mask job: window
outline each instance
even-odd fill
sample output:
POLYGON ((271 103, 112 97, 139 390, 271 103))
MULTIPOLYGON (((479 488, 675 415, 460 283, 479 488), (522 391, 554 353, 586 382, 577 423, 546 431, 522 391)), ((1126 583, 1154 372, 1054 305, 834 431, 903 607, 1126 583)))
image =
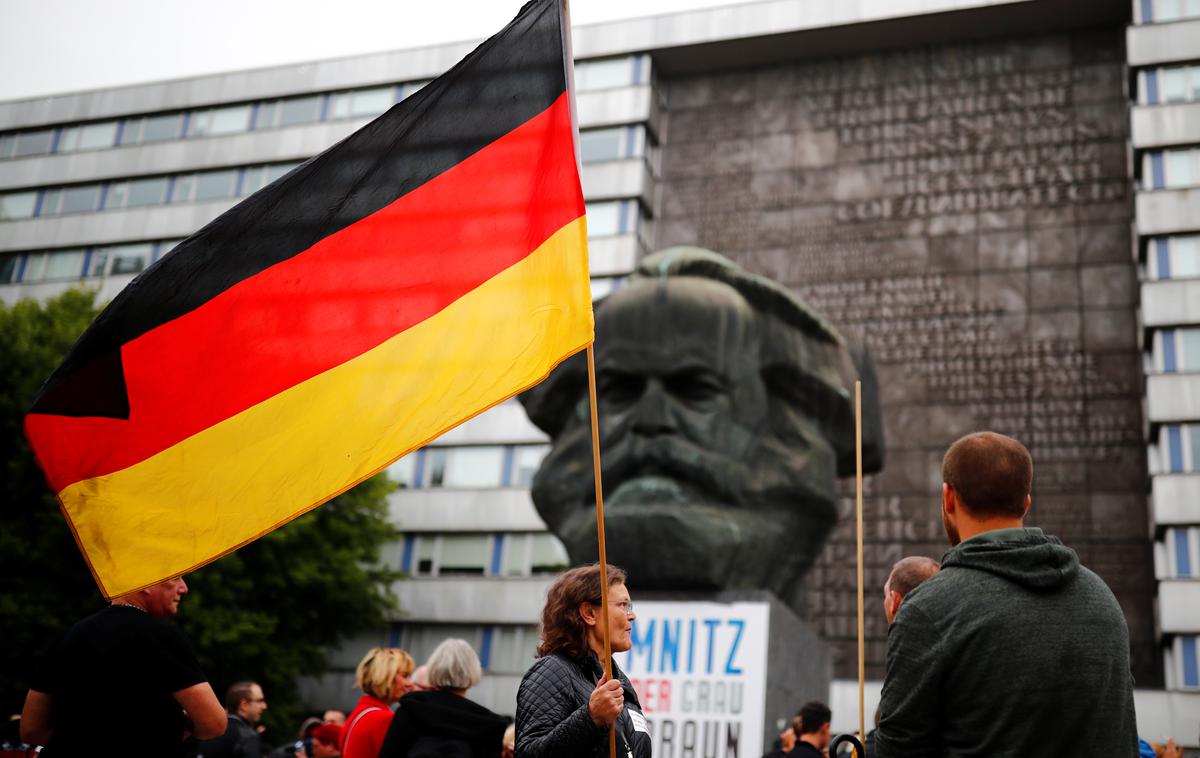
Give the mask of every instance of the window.
POLYGON ((1200 0, 1140 0, 1140 23, 1154 23, 1167 22, 1190 18, 1200 17, 1200 0))
POLYGON ((1192 635, 1180 635, 1175 638, 1170 649, 1174 660, 1173 672, 1176 682, 1176 686, 1181 689, 1194 690, 1200 690, 1200 636, 1192 635))
POLYGON ((90 261, 87 276, 100 276, 130 274, 138 273, 145 269, 149 264, 153 255, 154 243, 138 243, 136 244, 100 247, 93 250, 90 261))
POLYGON ((415 477, 416 473, 416 463, 418 456, 418 452, 414 452, 401 458, 390 466, 387 470, 387 474, 392 481, 398 484, 399 488, 404 489, 415 487, 416 485, 415 477))
POLYGON ((379 115, 387 110, 395 101, 395 88, 390 86, 370 89, 336 93, 331 96, 328 117, 332 119, 339 119, 379 115))
POLYGON ((489 673, 523 674, 532 663, 538 642, 537 628, 533 626, 511 625, 499 625, 491 627, 490 648, 487 652, 488 664, 485 668, 489 673))
POLYGON ((1200 371, 1200 327, 1190 327, 1188 328, 1166 329, 1156 331, 1153 338, 1154 366, 1156 370, 1167 373, 1200 371))
POLYGON ((503 559, 500 563, 500 572, 506 576, 526 576, 558 573, 569 566, 569 559, 565 549, 556 537, 547 533, 514 533, 503 536, 503 559))
POLYGON ((248 131, 250 122, 251 108, 250 104, 200 110, 193 112, 189 121, 187 136, 192 137, 220 135, 248 131))
POLYGON ((1174 236, 1155 238, 1149 242, 1147 261, 1150 278, 1155 280, 1194 277, 1200 276, 1200 235, 1176 235, 1174 236))
POLYGON ((183 122, 183 113, 178 112, 151 116, 147 116, 131 118, 124 121, 121 138, 121 144, 126 145, 152 142, 179 138, 182 132, 183 122))
POLYGON ((488 488, 501 486, 503 481, 504 446, 476 446, 474 447, 436 447, 428 449, 428 486, 433 487, 462 488, 488 488))
POLYGON ((1200 472, 1200 424, 1166 424, 1159 428, 1158 444, 1152 448, 1152 458, 1158 465, 1158 469, 1153 473, 1183 473, 1200 472))
POLYGON ((255 129, 283 127, 320 121, 324 95, 312 95, 265 102, 260 104, 255 123, 255 129))
POLYGON ((1186 148, 1160 151, 1147 151, 1143 157, 1142 183, 1144 188, 1155 189, 1189 187, 1200 183, 1200 148, 1186 148))
POLYGON ((605 89, 646 83, 647 60, 646 56, 640 55, 613 59, 585 61, 577 63, 575 67, 575 80, 576 88, 581 91, 605 89))
POLYGON ((64 214, 95 211, 99 209, 102 192, 102 184, 92 184, 48 189, 44 193, 38 216, 52 216, 64 214))
POLYGON ((24 272, 21 278, 22 282, 36 282, 78 278, 82 276, 85 257, 85 251, 80 249, 33 253, 28 255, 24 272))
POLYGON ((638 210, 636 201, 629 200, 586 203, 587 223, 589 237, 600 237, 631 233, 636 229, 638 221, 638 210))
POLYGON ((534 476, 542 461, 549 451, 549 445, 520 445, 514 447, 512 475, 509 480, 510 484, 515 487, 531 487, 534 476))
POLYGON ((13 157, 17 158, 34 155, 50 153, 53 146, 55 128, 32 131, 20 132, 15 135, 13 151, 13 157))
POLYGON ((645 128, 639 125, 630 125, 621 127, 590 130, 580 132, 580 145, 581 161, 586 163, 629 158, 643 155, 645 148, 645 128))
POLYGON ((438 576, 459 575, 485 575, 490 564, 491 550, 491 539, 486 534, 472 534, 468 535, 442 535, 438 565, 438 576))
POLYGON ((1200 578, 1200 528, 1170 528, 1166 530, 1164 541, 1167 549, 1168 563, 1168 569, 1167 576, 1171 578, 1200 578))
POLYGON ((111 183, 105 203, 105 209, 143 207, 163 204, 166 200, 169 181, 167 177, 151 177, 153 178, 127 180, 111 183))
POLYGON ((17 276, 20 269, 19 264, 21 256, 9 254, 0 258, 0 284, 5 284, 17 282, 17 276))
POLYGON ((117 125, 116 121, 105 122, 67 127, 62 130, 57 151, 61 153, 108 148, 113 147, 116 141, 117 125))
POLYGON ((36 203, 37 191, 20 192, 0 194, 0 220, 12 220, 32 217, 36 203))
POLYGON ((172 203, 200 202, 235 197, 239 172, 236 168, 227 170, 209 171, 183 175, 177 178, 172 197, 172 203))

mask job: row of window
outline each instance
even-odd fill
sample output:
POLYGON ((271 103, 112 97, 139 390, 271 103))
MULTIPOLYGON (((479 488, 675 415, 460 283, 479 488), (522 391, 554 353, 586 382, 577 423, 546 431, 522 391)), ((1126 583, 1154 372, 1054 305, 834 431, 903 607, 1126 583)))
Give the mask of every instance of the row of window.
POLYGON ((1150 449, 1152 473, 1200 473, 1200 423, 1185 423, 1183 424, 1165 424, 1160 427, 1156 446, 1152 445, 1150 449))
POLYGON ((529 487, 536 471, 549 449, 547 445, 535 444, 531 445, 483 445, 451 447, 424 447, 400 459, 388 469, 389 477, 403 488, 451 488, 472 489, 506 487, 529 487))
MULTIPOLYGON (((0 221, 171 204, 208 201, 249 195, 283 175, 299 164, 290 162, 129 179, 28 190, 0 194, 0 221)), ((581 159, 587 163, 638 157, 645 154, 645 127, 632 125, 581 132, 580 141, 581 159)))
MULTIPOLYGON (((428 83, 415 82, 369 88, 264 100, 248 103, 136 116, 82 124, 56 126, 0 134, 0 160, 47 154, 68 153, 171 140, 224 135, 327 121, 377 116, 428 83)), ((595 90, 647 83, 649 67, 647 55, 636 55, 623 58, 582 62, 576 65, 576 87, 580 90, 595 90)))
POLYGON ((1138 10, 1137 23, 1142 24, 1170 22, 1190 18, 1200 18, 1200 0, 1140 0, 1135 6, 1138 10))
POLYGON ((1148 105, 1184 102, 1200 100, 1200 65, 1184 65, 1178 66, 1150 68, 1139 71, 1140 82, 1141 104, 1148 105))
POLYGON ((1148 278, 1152 280, 1175 279, 1194 277, 1200 277, 1200 235, 1172 235, 1152 238, 1148 244, 1147 267, 1148 278))
POLYGON ((0 257, 0 284, 35 283, 46 281, 64 281, 118 275, 139 273, 172 249, 182 240, 172 239, 161 241, 20 253, 0 257))
POLYGON ((440 624, 396 623, 391 627, 389 644, 407 650, 417 662, 426 661, 437 645, 447 638, 465 639, 477 652, 484 672, 495 674, 523 674, 532 664, 539 637, 537 627, 532 625, 462 625, 440 624))
POLYGON ((219 200, 248 196, 279 178, 299 165, 296 161, 159 176, 56 187, 0 194, 0 221, 122 209, 219 200))
POLYGON ((1200 528, 1196 527, 1189 528, 1168 528, 1165 533, 1164 542, 1167 560, 1167 568, 1166 577, 1180 579, 1195 578, 1200 580, 1200 528))
POLYGON ((413 576, 425 577, 466 576, 523 577, 558 573, 569 566, 569 559, 565 550, 556 537, 547 533, 456 533, 448 534, 403 535, 399 565, 400 569, 413 576))
POLYGON ((1142 157, 1142 189, 1168 189, 1190 187, 1200 185, 1200 146, 1174 149, 1146 151, 1142 157))
MULTIPOLYGON (((69 281, 139 273, 179 244, 183 240, 173 239, 162 241, 31 252, 0 256, 0 285, 13 284, 30 284, 53 281, 69 281)), ((598 299, 618 289, 624 281, 618 277, 596 277, 591 280, 592 299, 598 299)))
POLYGON ((1200 371, 1200 327, 1187 327, 1156 330, 1153 335, 1152 344, 1153 354, 1153 370, 1165 373, 1200 371))

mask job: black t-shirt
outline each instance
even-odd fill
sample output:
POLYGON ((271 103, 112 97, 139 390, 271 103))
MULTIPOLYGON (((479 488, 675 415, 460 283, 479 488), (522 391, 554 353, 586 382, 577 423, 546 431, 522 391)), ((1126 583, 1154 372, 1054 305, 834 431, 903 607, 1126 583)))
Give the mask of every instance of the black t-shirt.
POLYGON ((171 693, 207 681, 187 638, 172 625, 130 606, 110 606, 75 624, 48 656, 32 689, 52 696, 53 737, 42 755, 48 758, 64 758, 77 755, 94 756, 105 745, 110 744, 114 728, 131 737, 122 741, 122 757, 176 756, 181 750, 186 718, 171 693))

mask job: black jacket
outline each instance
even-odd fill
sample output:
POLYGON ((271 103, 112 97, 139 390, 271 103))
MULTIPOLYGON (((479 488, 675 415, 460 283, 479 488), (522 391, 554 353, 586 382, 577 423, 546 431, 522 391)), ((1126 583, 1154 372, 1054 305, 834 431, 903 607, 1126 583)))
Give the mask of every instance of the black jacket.
POLYGON ((1102 579, 1081 565, 1075 552, 1036 528, 993 530, 970 538, 945 554, 940 571, 906 596, 888 633, 887 667, 875 744, 879 758, 955 756, 959 758, 1054 758, 1069 756, 1135 757, 1138 753, 1127 626, 1120 606, 1102 579))
POLYGON ((261 758, 263 753, 261 745, 261 737, 254 727, 236 714, 228 714, 228 722, 225 734, 214 739, 195 743, 194 754, 198 758, 261 758))
POLYGON ((410 693, 401 698, 384 740, 379 758, 497 758, 501 754, 503 735, 508 723, 504 718, 466 698, 450 692, 436 690, 410 693))
MULTIPOLYGON (((573 660, 559 653, 539 658, 523 677, 517 695, 516 728, 516 758, 599 758, 608 756, 608 727, 596 727, 592 721, 587 708, 590 697, 602 675, 600 663, 593 655, 573 660)), ((613 672, 623 685, 625 706, 617 720, 617 755, 635 758, 651 758, 651 739, 635 692, 626 677, 613 661, 613 672)))

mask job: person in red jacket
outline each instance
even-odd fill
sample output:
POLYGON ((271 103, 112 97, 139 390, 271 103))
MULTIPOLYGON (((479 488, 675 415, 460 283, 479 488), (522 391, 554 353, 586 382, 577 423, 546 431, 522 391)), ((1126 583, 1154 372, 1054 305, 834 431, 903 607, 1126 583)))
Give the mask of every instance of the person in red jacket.
POLYGON ((349 716, 341 733, 339 746, 343 758, 377 758, 393 716, 391 705, 414 688, 409 678, 414 668, 414 661, 407 652, 399 648, 371 648, 359 663, 356 672, 356 685, 364 693, 349 716))

